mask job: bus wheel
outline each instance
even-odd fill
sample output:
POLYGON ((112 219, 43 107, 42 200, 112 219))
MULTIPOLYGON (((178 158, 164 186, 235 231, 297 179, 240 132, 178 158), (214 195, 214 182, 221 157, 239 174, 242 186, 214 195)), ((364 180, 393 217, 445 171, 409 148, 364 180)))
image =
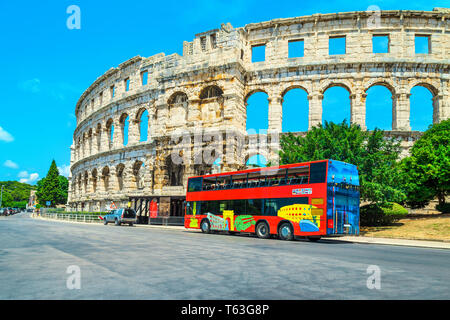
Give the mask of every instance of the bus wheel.
POLYGON ((308 240, 312 242, 316 242, 322 238, 319 236, 310 236, 306 238, 308 239, 308 240))
POLYGON ((293 233, 292 226, 288 223, 286 222, 281 224, 278 230, 278 235, 281 240, 293 240, 294 235, 293 233))
POLYGON ((201 229, 203 233, 210 233, 210 224, 208 220, 203 220, 201 223, 201 229))
POLYGON ((257 224, 256 229, 256 234, 258 238, 266 239, 270 237, 269 228, 269 227, 266 222, 261 222, 257 224))

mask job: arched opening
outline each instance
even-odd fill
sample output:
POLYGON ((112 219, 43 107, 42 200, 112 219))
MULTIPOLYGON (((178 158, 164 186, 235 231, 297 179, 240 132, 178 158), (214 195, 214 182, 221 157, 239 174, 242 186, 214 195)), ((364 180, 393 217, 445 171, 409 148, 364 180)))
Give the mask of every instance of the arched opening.
POLYGON ((124 186, 124 168, 125 168, 124 164, 118 164, 116 168, 116 174, 117 178, 118 188, 119 191, 123 190, 124 186))
POLYGON ((202 121, 206 121, 210 122, 217 121, 223 119, 224 102, 223 95, 223 90, 217 86, 213 85, 207 87, 202 90, 199 96, 201 100, 199 104, 199 113, 200 111, 202 121))
POLYGON ((125 147, 128 143, 129 123, 129 116, 126 114, 122 114, 122 115, 119 120, 121 132, 121 134, 122 143, 125 147))
POLYGON ((102 136, 102 128, 100 123, 97 124, 96 134, 97 142, 96 140, 97 146, 97 151, 100 152, 101 150, 101 144, 102 140, 101 142, 102 136))
POLYGON ((89 175, 87 171, 85 171, 83 181, 84 194, 86 194, 90 191, 88 189, 89 175))
POLYGON ((168 185, 171 186, 182 186, 183 184, 183 179, 184 167, 182 164, 178 164, 174 163, 171 156, 166 157, 166 169, 168 181, 168 185))
POLYGON ((92 186, 93 192, 96 193, 97 191, 97 184, 98 174, 97 169, 93 169, 92 174, 91 172, 92 186))
POLYGON ((88 142, 88 154, 89 156, 92 155, 93 151, 92 148, 93 150, 93 132, 92 127, 88 132, 87 138, 88 142))
POLYGON ((207 99, 217 97, 219 97, 223 95, 223 90, 217 86, 213 85, 209 86, 208 86, 203 89, 202 90, 199 97, 201 99, 207 99))
POLYGON ((261 91, 250 94, 246 101, 246 127, 247 133, 252 134, 266 134, 268 129, 268 114, 269 108, 268 93, 261 91))
POLYGON ((324 92, 324 96, 322 104, 322 122, 324 125, 325 122, 342 123, 345 119, 348 124, 351 120, 351 113, 350 90, 346 87, 342 85, 337 84, 328 87, 324 92))
POLYGON ((135 184, 134 187, 139 190, 144 188, 144 177, 143 177, 145 169, 145 164, 141 161, 137 160, 133 165, 132 172, 133 170, 133 175, 135 184))
POLYGON ((373 85, 365 92, 367 93, 366 100, 366 110, 365 121, 367 130, 373 130, 377 128, 384 130, 392 130, 392 120, 393 106, 392 93, 386 86, 382 85, 373 85))
POLYGON ((294 88, 287 91, 286 92, 283 97, 282 112, 282 132, 297 132, 308 131, 309 106, 308 97, 308 93, 302 88, 294 88))
POLYGON ((187 122, 188 110, 188 98, 186 94, 182 92, 176 92, 169 98, 168 103, 168 110, 170 123, 177 125, 187 122))
POLYGON ((108 141, 109 149, 112 149, 114 138, 114 129, 113 120, 111 119, 109 119, 106 124, 106 133, 107 131, 108 141))
POLYGON ((144 142, 148 141, 149 123, 149 114, 147 110, 145 109, 144 109, 139 112, 140 116, 138 117, 139 121, 139 128, 140 142, 144 142))
POLYGON ((102 170, 102 172, 103 188, 105 192, 108 192, 109 190, 109 182, 110 172, 109 167, 105 166, 102 170))
POLYGON ((247 168, 255 168, 266 167, 267 165, 267 161, 266 157, 260 154, 255 154, 257 155, 250 156, 246 162, 246 164, 245 164, 247 168))
POLYGON ((410 126, 412 131, 426 131, 429 126, 433 124, 433 99, 434 95, 432 90, 434 89, 420 84, 415 86, 411 89, 410 102, 410 126))

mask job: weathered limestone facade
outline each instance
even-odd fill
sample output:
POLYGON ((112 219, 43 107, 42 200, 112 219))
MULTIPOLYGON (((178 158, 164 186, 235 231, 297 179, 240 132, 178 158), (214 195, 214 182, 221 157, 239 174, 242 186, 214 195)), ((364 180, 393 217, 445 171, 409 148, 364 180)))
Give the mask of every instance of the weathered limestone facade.
MULTIPOLYGON (((185 148, 180 153, 172 136, 177 132, 200 132, 204 129, 213 130, 218 141, 230 132, 244 138, 244 142, 257 138, 246 134, 246 101, 253 93, 262 91, 268 94, 269 106, 267 159, 276 161, 277 140, 271 137, 270 133, 281 133, 283 96, 292 88, 302 88, 309 96, 309 128, 322 122, 322 102, 325 90, 334 86, 341 86, 349 90, 351 101, 351 121, 365 129, 365 100, 367 90, 376 84, 387 87, 392 92, 392 130, 387 135, 401 138, 405 151, 421 133, 411 131, 409 118, 411 89, 419 85, 428 88, 433 95, 433 122, 437 123, 450 117, 450 34, 449 25, 450 13, 446 10, 428 11, 382 11, 376 23, 371 12, 355 12, 306 16, 251 24, 238 29, 224 23, 221 28, 198 34, 192 42, 183 42, 183 56, 159 54, 148 58, 135 57, 108 71, 100 77, 83 93, 76 106, 77 126, 71 151, 71 173, 68 206, 69 210, 101 210, 113 200, 119 205, 124 205, 131 197, 180 197, 184 195, 188 176, 210 172, 211 165, 187 163, 175 164, 171 160, 172 151, 183 157, 197 158, 194 139, 181 143, 185 148), (342 55, 329 55, 328 47, 329 37, 346 36, 346 53, 342 55), (389 35, 389 53, 372 53, 372 39, 373 35, 389 35), (428 54, 415 54, 415 35, 428 36, 431 50, 428 54), (296 40, 304 41, 304 57, 288 58, 288 43, 296 40), (252 46, 265 45, 265 62, 252 62, 252 46), (144 111, 148 112, 148 141, 140 141, 140 129, 144 111), (128 119, 128 143, 124 146, 125 126, 128 119), (142 83, 148 74, 148 82, 142 83)), ((233 170, 242 168, 250 156, 259 153, 252 142, 242 149, 223 143, 223 147, 230 156, 222 161, 221 170, 233 170)), ((208 139, 202 139, 198 145, 208 146, 208 139)))

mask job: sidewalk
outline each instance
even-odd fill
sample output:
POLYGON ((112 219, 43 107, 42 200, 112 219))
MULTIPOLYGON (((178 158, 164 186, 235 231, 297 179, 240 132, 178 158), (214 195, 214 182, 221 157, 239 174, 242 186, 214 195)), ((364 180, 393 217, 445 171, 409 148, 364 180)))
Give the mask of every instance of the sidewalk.
POLYGON ((375 244, 392 245, 406 246, 419 247, 434 248, 443 249, 450 249, 450 243, 448 242, 435 241, 417 240, 386 238, 365 237, 361 236, 346 236, 342 237, 336 238, 329 239, 331 238, 324 238, 328 240, 333 240, 333 239, 341 241, 347 241, 357 243, 366 243, 375 244))

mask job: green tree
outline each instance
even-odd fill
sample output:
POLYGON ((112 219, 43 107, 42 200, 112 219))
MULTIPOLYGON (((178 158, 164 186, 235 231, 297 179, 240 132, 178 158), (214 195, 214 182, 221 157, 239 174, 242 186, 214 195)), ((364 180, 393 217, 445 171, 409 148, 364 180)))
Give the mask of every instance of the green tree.
POLYGON ((340 125, 330 122, 314 127, 303 137, 294 135, 290 133, 281 137, 280 143, 281 147, 280 156, 280 164, 285 164, 326 159, 332 159, 347 162, 358 166, 361 189, 361 198, 366 201, 383 204, 390 202, 402 202, 406 197, 398 185, 400 174, 397 161, 400 153, 400 144, 393 139, 385 138, 383 130, 364 131, 357 125, 350 125, 343 121, 340 125))
POLYGON ((29 196, 31 190, 36 190, 36 186, 34 186, 16 181, 0 181, 0 186, 3 185, 3 194, 1 207, 23 207, 23 203, 28 203, 29 196))
POLYGON ((449 195, 450 191, 450 118, 432 126, 425 132, 421 138, 416 141, 410 151, 410 156, 402 160, 401 165, 404 189, 407 196, 407 204, 414 208, 420 208, 426 205, 433 199, 437 198, 441 207, 445 204, 445 197, 449 195))
POLYGON ((65 203, 63 198, 63 194, 59 172, 56 164, 55 160, 53 160, 50 167, 46 177, 38 182, 38 189, 36 194, 39 202, 41 205, 45 205, 47 201, 51 201, 51 207, 55 207, 58 203, 59 204, 65 203))

